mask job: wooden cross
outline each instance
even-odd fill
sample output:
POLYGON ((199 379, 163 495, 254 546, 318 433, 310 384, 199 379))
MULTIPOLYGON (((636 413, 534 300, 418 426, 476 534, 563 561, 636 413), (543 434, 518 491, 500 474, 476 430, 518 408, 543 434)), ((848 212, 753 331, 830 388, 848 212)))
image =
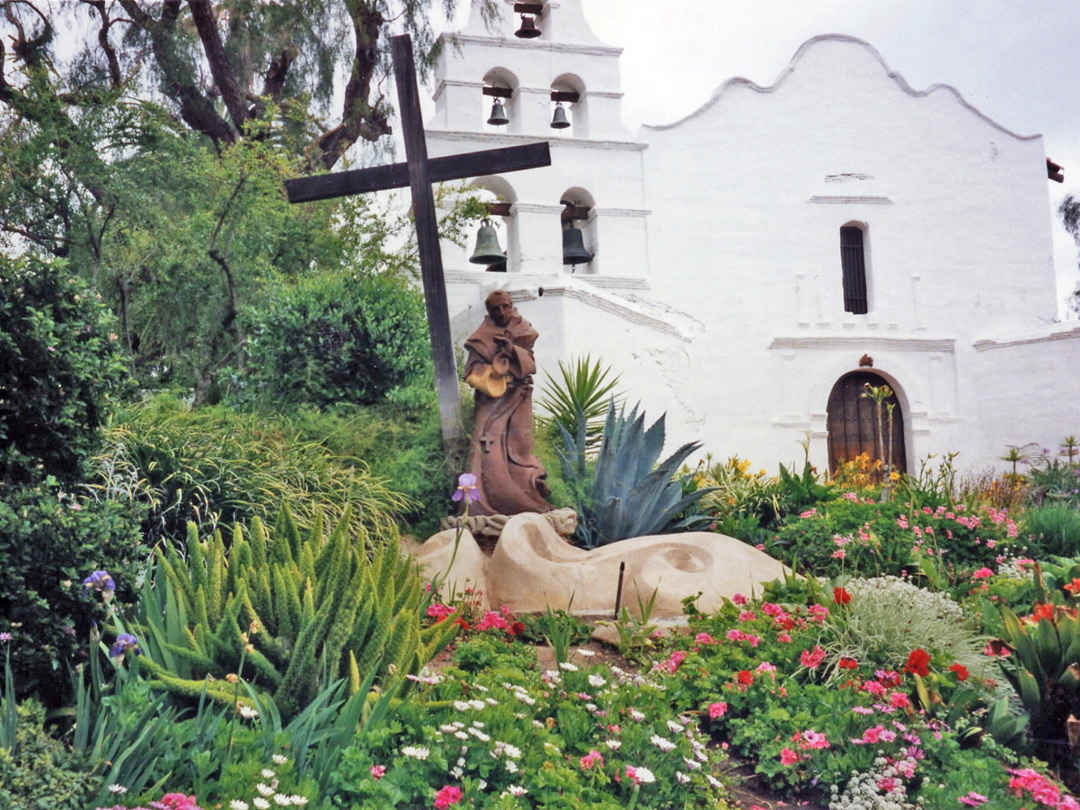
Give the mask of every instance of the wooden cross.
POLYGON ((454 348, 452 342, 432 183, 546 166, 551 164, 549 144, 545 142, 428 159, 411 41, 408 35, 391 37, 392 55, 407 162, 390 165, 285 181, 290 202, 296 203, 409 186, 415 219, 422 278, 431 342, 444 445, 449 449, 461 436, 459 391, 454 348))

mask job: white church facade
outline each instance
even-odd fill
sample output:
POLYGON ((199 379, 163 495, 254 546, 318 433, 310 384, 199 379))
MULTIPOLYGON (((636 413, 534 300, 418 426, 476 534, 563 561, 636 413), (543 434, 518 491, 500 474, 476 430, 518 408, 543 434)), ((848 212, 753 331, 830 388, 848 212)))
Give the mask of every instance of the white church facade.
POLYGON ((552 166, 475 181, 490 193, 506 262, 504 273, 469 263, 469 252, 443 244, 454 338, 459 344, 484 316, 483 300, 492 289, 505 288, 542 336, 535 349, 541 373, 572 357, 590 354, 618 371, 630 402, 641 399, 651 419, 666 411, 669 445, 698 439, 719 458, 736 453, 761 466, 802 460, 798 442, 810 435, 810 460, 820 468, 867 447, 869 401, 859 396, 866 382, 895 390, 894 460, 913 471, 928 454, 958 451, 960 468, 998 467, 1006 445, 1056 445, 1065 434, 1080 431, 1080 323, 1057 323, 1046 154, 1040 137, 1017 135, 986 117, 948 86, 915 91, 867 43, 845 36, 819 36, 804 44, 775 83, 765 88, 739 78, 724 83, 704 106, 677 123, 628 133, 620 117, 619 49, 600 43, 589 27, 577 0, 535 3, 538 37, 518 38, 519 15, 507 13, 499 30, 488 30, 475 12, 463 31, 447 33, 436 69, 436 114, 426 123, 431 156, 548 140, 552 166), (591 261, 564 266, 561 230, 579 226, 591 261), (487 124, 495 98, 502 103, 508 124, 487 124), (551 128, 556 106, 571 126, 551 128))

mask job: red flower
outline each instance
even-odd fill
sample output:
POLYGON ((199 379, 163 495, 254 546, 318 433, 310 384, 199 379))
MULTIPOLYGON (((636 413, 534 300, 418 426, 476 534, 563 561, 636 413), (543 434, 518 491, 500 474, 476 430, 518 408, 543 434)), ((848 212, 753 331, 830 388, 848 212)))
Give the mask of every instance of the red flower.
POLYGON ((910 653, 903 671, 924 677, 929 675, 929 667, 930 657, 928 653, 918 647, 910 653))
POLYGON ((515 621, 510 624, 508 631, 508 635, 515 636, 520 635, 525 632, 525 627, 523 623, 519 621, 515 621))
POLYGON ((833 594, 834 603, 840 605, 845 605, 851 602, 851 597, 844 587, 834 587, 833 594))
POLYGON ((1037 623, 1043 620, 1053 621, 1054 611, 1053 605, 1049 604, 1039 604, 1037 603, 1033 612, 1029 618, 1037 623))
POLYGON ((838 664, 839 669, 856 669, 858 666, 856 659, 849 657, 840 657, 838 664))
POLYGON ((461 789, 455 786, 448 785, 439 790, 436 794, 434 807, 435 805, 436 810, 446 810, 453 805, 458 803, 462 799, 464 795, 461 789))
POLYGON ((742 670, 737 673, 738 682, 742 685, 748 686, 753 684, 754 678, 752 673, 747 670, 742 670))
POLYGON ((966 667, 958 662, 957 662, 948 667, 949 670, 955 673, 959 681, 965 681, 969 676, 969 672, 966 667))

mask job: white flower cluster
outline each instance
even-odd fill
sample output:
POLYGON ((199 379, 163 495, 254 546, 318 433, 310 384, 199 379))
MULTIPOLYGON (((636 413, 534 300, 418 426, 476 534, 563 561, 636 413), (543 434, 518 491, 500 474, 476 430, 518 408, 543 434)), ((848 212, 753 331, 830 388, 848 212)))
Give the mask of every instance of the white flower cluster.
POLYGON ((960 622, 964 620, 963 610, 957 603, 944 594, 926 590, 895 576, 882 576, 865 579, 852 578, 845 586, 853 600, 863 596, 889 604, 890 608, 903 612, 910 610, 940 619, 960 622))
POLYGON ((836 785, 831 786, 832 797, 828 806, 830 810, 917 810, 916 806, 908 802, 906 789, 898 765, 915 766, 914 759, 891 764, 882 756, 878 756, 869 770, 862 772, 854 771, 841 794, 836 785))
MULTIPOLYGON (((251 801, 251 805, 257 810, 269 810, 273 807, 302 807, 308 804, 309 799, 301 795, 277 793, 278 783, 275 771, 269 768, 265 768, 260 771, 260 776, 267 782, 260 782, 255 785, 255 790, 258 794, 251 801)), ((249 805, 247 801, 239 799, 232 799, 228 805, 231 810, 249 810, 249 805)), ((288 763, 288 758, 280 754, 273 754, 272 759, 274 764, 280 767, 288 763)))

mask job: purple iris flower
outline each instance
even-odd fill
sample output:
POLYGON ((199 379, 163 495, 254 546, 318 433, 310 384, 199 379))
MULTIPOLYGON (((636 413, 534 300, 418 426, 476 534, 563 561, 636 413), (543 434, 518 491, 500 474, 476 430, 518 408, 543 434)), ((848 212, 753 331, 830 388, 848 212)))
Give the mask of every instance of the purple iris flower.
POLYGON ((109 654, 110 658, 118 658, 123 657, 128 650, 132 650, 136 655, 139 654, 138 641, 132 634, 122 633, 117 636, 116 641, 110 649, 109 654))
POLYGON ((83 596, 85 597, 91 590, 107 592, 115 592, 115 582, 108 572, 103 570, 99 570, 93 572, 90 576, 83 580, 83 596))
POLYGON ((470 502, 477 502, 480 498, 480 494, 476 484, 476 476, 470 473, 464 473, 459 476, 457 489, 452 497, 452 501, 461 501, 464 497, 470 502))

